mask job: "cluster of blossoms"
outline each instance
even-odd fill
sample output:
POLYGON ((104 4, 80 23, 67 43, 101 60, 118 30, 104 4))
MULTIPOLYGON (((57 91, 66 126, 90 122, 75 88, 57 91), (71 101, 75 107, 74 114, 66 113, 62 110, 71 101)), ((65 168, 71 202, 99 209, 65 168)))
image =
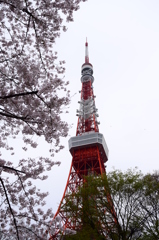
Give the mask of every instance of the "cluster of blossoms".
MULTIPOLYGON (((66 31, 63 20, 66 22, 73 21, 73 12, 79 9, 79 5, 83 0, 1 0, 0 3, 0 103, 0 147, 4 149, 9 150, 13 153, 13 147, 8 144, 7 137, 16 138, 17 134, 22 134, 25 145, 22 149, 27 150, 26 143, 35 148, 38 144, 31 138, 35 135, 44 137, 46 141, 51 146, 50 153, 50 157, 64 147, 60 145, 60 137, 66 137, 68 132, 68 124, 61 119, 62 109, 70 103, 69 92, 67 88, 68 83, 61 78, 65 70, 64 65, 64 61, 57 63, 57 54, 53 49, 56 38, 60 36, 61 30, 66 31), (59 91, 63 93, 59 95, 59 91)), ((53 216, 51 209, 44 213, 42 207, 45 203, 44 199, 49 193, 42 193, 32 185, 31 179, 38 179, 45 180, 47 177, 44 173, 52 168, 53 165, 58 163, 54 163, 51 158, 40 158, 36 159, 20 160, 17 168, 7 159, 0 159, 0 193, 1 197, 0 220, 0 238, 5 239, 32 239, 37 238, 45 239, 43 235, 49 224, 50 220, 53 216), (7 175, 3 174, 7 172, 7 175)))

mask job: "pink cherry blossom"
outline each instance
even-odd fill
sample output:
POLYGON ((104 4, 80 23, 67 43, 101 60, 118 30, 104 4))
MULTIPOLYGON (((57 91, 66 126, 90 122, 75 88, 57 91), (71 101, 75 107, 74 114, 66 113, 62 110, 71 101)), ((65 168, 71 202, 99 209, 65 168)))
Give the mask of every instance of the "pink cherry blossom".
POLYGON ((66 137, 68 133, 68 124, 61 119, 62 109, 69 104, 70 100, 69 91, 67 90, 68 82, 64 82, 63 75, 65 70, 64 61, 58 61, 57 52, 54 52, 53 46, 61 31, 66 31, 67 29, 63 22, 73 21, 73 12, 79 9, 79 5, 83 0, 1 0, 0 3, 0 103, 0 147, 14 154, 13 147, 8 142, 8 138, 16 139, 19 134, 23 135, 23 150, 27 152, 27 144, 36 149, 37 143, 33 140, 33 136, 44 137, 45 141, 51 146, 50 153, 50 158, 28 159, 23 159, 19 160, 18 166, 6 159, 0 159, 0 195, 1 199, 0 216, 0 234, 2 239, 48 239, 48 230, 54 231, 53 226, 50 226, 50 221, 53 217, 52 209, 44 212, 45 198, 49 193, 43 193, 33 185, 33 179, 45 180, 47 177, 46 171, 50 171, 55 164, 59 165, 61 163, 53 161, 54 152, 60 151, 63 147, 60 143, 60 137, 66 137))

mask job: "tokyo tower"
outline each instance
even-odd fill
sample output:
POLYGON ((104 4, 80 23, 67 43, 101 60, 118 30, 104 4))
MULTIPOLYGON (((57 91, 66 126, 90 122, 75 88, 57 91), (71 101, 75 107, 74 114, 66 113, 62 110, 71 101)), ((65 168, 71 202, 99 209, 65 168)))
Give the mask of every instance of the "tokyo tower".
MULTIPOLYGON (((81 96, 79 103, 79 110, 77 110, 78 121, 77 125, 76 136, 69 139, 69 150, 72 156, 72 161, 66 185, 63 196, 58 209, 51 224, 55 224, 55 232, 50 234, 50 240, 55 239, 59 239, 57 234, 61 231, 65 232, 69 231, 73 231, 78 228, 78 224, 75 219, 72 219, 66 212, 61 209, 61 205, 66 203, 67 194, 68 195, 75 193, 79 190, 79 187, 83 185, 84 177, 90 174, 101 175, 105 173, 105 164, 108 160, 108 148, 105 141, 103 134, 99 133, 99 123, 97 120, 98 114, 98 110, 95 104, 95 96, 93 90, 93 84, 94 80, 93 73, 93 66, 89 61, 88 48, 88 44, 86 39, 85 48, 85 61, 81 68, 81 79, 82 87, 80 92, 81 96)), ((109 202, 110 200, 110 194, 109 196, 109 202)))

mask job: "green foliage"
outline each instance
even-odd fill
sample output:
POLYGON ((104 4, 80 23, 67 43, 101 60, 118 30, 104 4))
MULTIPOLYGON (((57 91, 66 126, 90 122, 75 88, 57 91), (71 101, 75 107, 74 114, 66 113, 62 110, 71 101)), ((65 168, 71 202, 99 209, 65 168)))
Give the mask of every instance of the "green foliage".
POLYGON ((74 222, 76 234, 67 236, 66 239, 93 239, 132 240, 141 239, 139 240, 159 239, 159 173, 147 174, 145 175, 137 169, 133 170, 129 169, 125 172, 117 170, 110 172, 106 175, 98 176, 89 176, 85 177, 83 186, 79 188, 77 192, 67 196, 66 201, 62 206, 63 210, 67 212, 71 222, 74 222))
POLYGON ((88 226, 87 226, 83 228, 76 234, 67 236, 63 239, 74 240, 88 240, 92 239, 93 240, 93 239, 98 240, 102 240, 106 238, 104 238, 101 236, 100 236, 98 232, 95 232, 97 231, 88 226))

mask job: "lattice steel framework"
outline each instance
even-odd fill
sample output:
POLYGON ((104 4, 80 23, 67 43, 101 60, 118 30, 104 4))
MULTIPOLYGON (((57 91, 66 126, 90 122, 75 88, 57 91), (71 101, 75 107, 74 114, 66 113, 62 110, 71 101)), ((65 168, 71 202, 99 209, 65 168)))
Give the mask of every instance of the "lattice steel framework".
MULTIPOLYGON (((78 121, 77 126, 76 137, 71 138, 69 141, 69 149, 72 155, 72 161, 68 178, 64 192, 61 202, 52 222, 54 225, 55 232, 50 233, 50 239, 58 239, 58 233, 62 231, 66 234, 70 231, 77 231, 80 227, 78 216, 74 218, 72 217, 66 212, 61 209, 61 204, 65 204, 67 200, 67 196, 78 191, 79 187, 83 185, 84 177, 91 173, 98 175, 105 173, 105 164, 108 159, 108 149, 104 139, 103 135, 99 133, 97 117, 98 117, 97 111, 98 111, 95 105, 95 97, 93 91, 93 84, 94 80, 93 73, 93 66, 89 63, 88 48, 88 44, 86 40, 85 49, 86 50, 85 57, 85 62, 82 66, 81 72, 82 74, 81 80, 82 84, 81 94, 81 98, 79 102, 80 105, 79 110, 77 110, 78 121)), ((111 199, 108 193, 108 202, 111 199)))

